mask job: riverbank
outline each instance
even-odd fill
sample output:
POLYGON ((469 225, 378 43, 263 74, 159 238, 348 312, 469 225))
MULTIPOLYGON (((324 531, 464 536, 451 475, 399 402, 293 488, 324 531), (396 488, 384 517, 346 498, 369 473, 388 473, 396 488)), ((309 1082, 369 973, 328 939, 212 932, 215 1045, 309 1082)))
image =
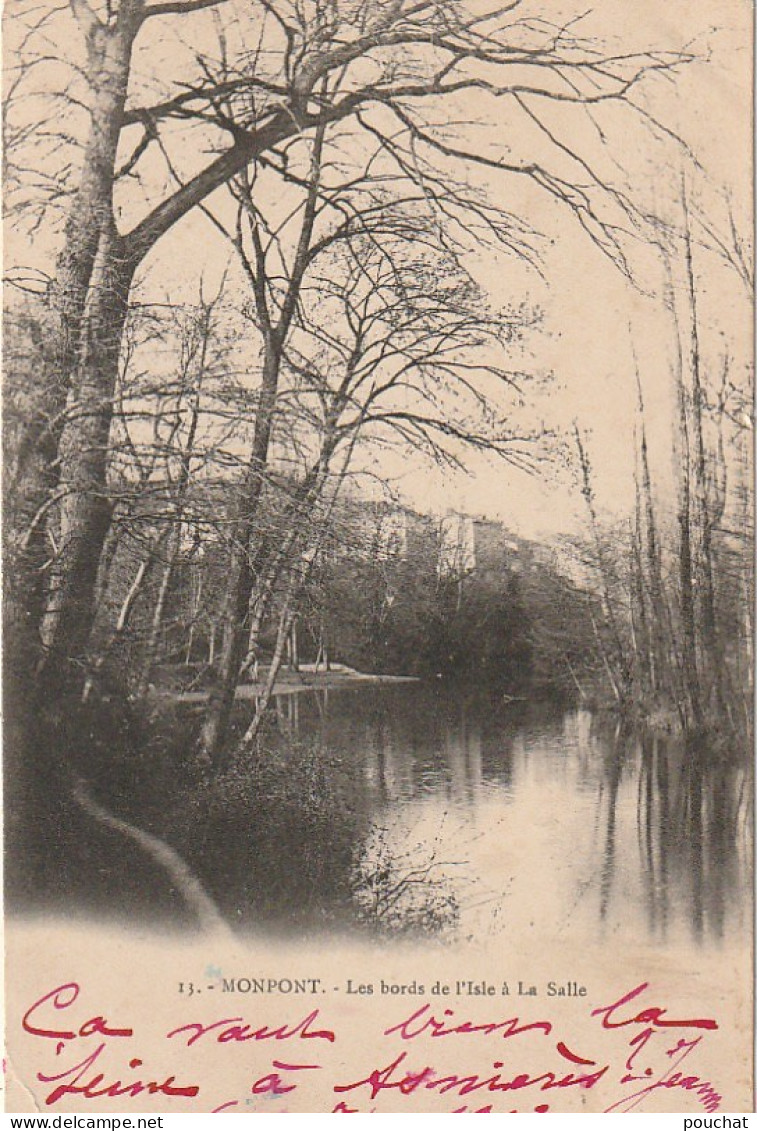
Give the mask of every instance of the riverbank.
MULTIPOLYGON (((284 696, 302 693, 334 690, 367 685, 394 685, 420 682, 418 677, 412 676, 365 673, 336 662, 327 669, 313 664, 301 664, 298 670, 280 669, 272 691, 273 696, 284 696)), ((207 686, 190 686, 179 678, 171 679, 171 675, 180 677, 182 673, 164 671, 159 674, 161 681, 150 684, 149 695, 153 698, 166 698, 188 703, 207 701, 212 690, 207 686)), ((240 684, 236 691, 236 700, 255 699, 264 693, 268 677, 268 668, 261 666, 257 681, 240 684)), ((199 678, 195 676, 195 684, 200 683, 199 678)))

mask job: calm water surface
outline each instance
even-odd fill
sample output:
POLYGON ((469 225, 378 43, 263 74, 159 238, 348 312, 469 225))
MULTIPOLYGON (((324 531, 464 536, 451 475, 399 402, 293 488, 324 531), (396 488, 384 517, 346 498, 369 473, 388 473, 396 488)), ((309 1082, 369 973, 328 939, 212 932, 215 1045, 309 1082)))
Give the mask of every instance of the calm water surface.
MULTIPOLYGON (((584 711, 536 703, 477 703, 440 686, 407 685, 282 696, 278 702, 278 748, 256 774, 237 766, 211 789, 182 781, 181 760, 158 772, 147 763, 106 772, 91 786, 101 805, 171 846, 187 862, 229 923, 238 931, 280 930, 291 934, 354 929, 374 934, 427 933, 441 939, 482 939, 499 935, 528 939, 610 940, 617 934, 664 947, 684 942, 705 947, 742 946, 751 927, 751 774, 736 762, 662 738, 627 734, 584 711)), ((192 926, 192 912, 160 861, 81 812, 38 860, 30 850, 22 889, 37 892, 37 906, 53 903, 103 916, 192 926)))
MULTIPOLYGON (((751 920, 751 781, 744 769, 671 740, 623 734, 613 723, 601 725, 589 712, 538 704, 477 704, 438 688, 409 685, 280 699, 280 727, 314 744, 314 759, 328 762, 327 781, 342 781, 351 815, 350 833, 356 860, 354 910, 378 929, 424 928, 474 938, 504 931, 544 938, 567 932, 573 939, 633 933, 642 941, 674 941, 681 937, 707 945, 748 936, 751 920)), ((334 873, 325 868, 320 898, 327 905, 334 873)))

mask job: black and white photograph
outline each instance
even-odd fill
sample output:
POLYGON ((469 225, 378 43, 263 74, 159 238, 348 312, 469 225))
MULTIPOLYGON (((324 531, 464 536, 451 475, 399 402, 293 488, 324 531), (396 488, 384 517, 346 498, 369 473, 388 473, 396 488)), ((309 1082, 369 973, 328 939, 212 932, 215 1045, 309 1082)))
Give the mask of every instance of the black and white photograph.
POLYGON ((4 17, 3 661, 7 1111, 22 1112, 735 1112, 752 1110, 754 698, 753 7, 745 0, 251 0, 7 0, 4 17))

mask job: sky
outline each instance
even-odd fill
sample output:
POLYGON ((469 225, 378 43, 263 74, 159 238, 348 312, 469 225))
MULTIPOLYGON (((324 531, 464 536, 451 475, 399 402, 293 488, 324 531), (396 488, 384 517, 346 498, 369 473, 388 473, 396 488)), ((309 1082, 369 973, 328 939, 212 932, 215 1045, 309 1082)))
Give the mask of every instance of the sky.
MULTIPOLYGON (((639 364, 655 480, 661 496, 669 495, 672 482, 671 415, 674 403, 670 371, 676 348, 673 323, 660 298, 664 280, 659 258, 641 239, 629 242, 629 259, 635 276, 632 283, 591 241, 566 208, 524 179, 491 176, 484 178, 491 197, 515 211, 540 232, 541 274, 505 252, 472 254, 467 264, 495 308, 526 302, 542 311, 541 323, 515 350, 515 367, 530 368, 548 384, 535 398, 527 416, 562 434, 576 422, 584 434, 596 474, 598 503, 612 521, 629 512, 633 504, 634 416, 637 400, 635 368, 639 364)), ((699 197, 719 230, 726 227, 726 213, 718 191, 728 189, 743 229, 748 230, 751 173, 750 52, 751 6, 743 0, 699 0, 695 3, 603 0, 583 28, 623 50, 651 47, 671 51, 689 46, 701 58, 682 69, 674 84, 653 79, 639 101, 681 137, 703 167, 695 176, 699 197)), ((384 454, 376 470, 391 480, 410 505, 437 512, 452 508, 502 519, 525 537, 549 537, 581 528, 587 515, 572 472, 564 465, 561 442, 547 442, 538 473, 531 475, 474 453, 466 453, 467 474, 444 472, 402 455, 384 454)), ((675 204, 681 166, 686 163, 680 144, 654 136, 628 111, 606 114, 607 149, 598 149, 592 136, 571 136, 578 119, 551 119, 578 149, 597 155, 597 167, 615 184, 626 188, 640 206, 677 222, 681 218, 675 204)), ((725 335, 736 358, 734 368, 743 370, 751 351, 750 304, 739 281, 702 247, 696 265, 713 294, 702 297, 703 351, 715 364, 725 335)), ((512 131, 511 147, 517 150, 519 123, 504 110, 495 130, 512 131)), ((175 238, 186 240, 186 229, 202 230, 203 220, 195 216, 175 238)))
MULTIPOLYGON (((546 409, 548 423, 568 429, 574 419, 587 434, 587 445, 596 471, 598 501, 611 517, 628 513, 633 505, 633 423, 637 399, 635 370, 638 363, 643 390, 653 469, 660 494, 669 496, 672 483, 671 417, 674 401, 669 369, 676 350, 673 322, 660 297, 664 281, 658 256, 642 244, 630 250, 636 278, 633 285, 588 240, 584 232, 554 203, 531 192, 522 207, 550 241, 544 251, 543 280, 506 258, 481 266, 481 277, 490 280, 491 294, 509 299, 524 293, 544 310, 543 331, 531 341, 538 369, 555 374, 546 409)), ((718 229, 726 226, 724 204, 715 191, 725 187, 732 193, 743 232, 751 230, 752 139, 751 94, 751 5, 747 3, 610 3, 595 5, 598 22, 634 20, 650 43, 669 48, 691 41, 708 60, 685 67, 672 88, 651 91, 648 105, 688 143, 708 176, 697 176, 699 198, 718 229)), ((489 475, 483 467, 473 480, 458 483, 460 506, 510 517, 526 537, 572 529, 586 518, 573 478, 555 468, 536 479, 502 467, 489 475)), ((733 370, 746 382, 752 346, 751 299, 738 279, 703 247, 694 246, 696 268, 702 277, 703 354, 715 370, 726 347, 733 354, 733 370)), ((644 131, 623 131, 621 122, 608 140, 628 172, 627 183, 642 207, 680 219, 672 199, 679 186, 680 146, 650 141, 646 150, 644 131)))
MULTIPOLYGON (((673 401, 670 371, 676 348, 672 320, 661 299, 664 277, 659 256, 642 237, 627 242, 632 282, 592 242, 569 211, 526 179, 487 174, 482 180, 493 199, 511 209, 539 231, 540 272, 503 251, 472 251, 466 263, 494 308, 527 304, 541 312, 539 325, 514 347, 514 368, 530 369, 539 379, 526 418, 563 437, 575 422, 584 434, 596 475, 599 506, 613 519, 628 513, 633 501, 634 426, 637 364, 645 402, 654 477, 660 496, 669 494, 673 479, 671 432, 673 401)), ((692 179, 692 194, 719 231, 727 228, 722 189, 730 192, 742 231, 750 229, 752 150, 751 95, 751 2, 742 0, 599 0, 581 23, 581 31, 618 50, 692 50, 699 58, 680 71, 674 83, 652 77, 639 96, 640 104, 681 137, 702 167, 692 179)), ((439 512, 451 508, 501 519, 524 537, 548 538, 579 528, 585 519, 583 502, 561 454, 563 440, 546 441, 537 474, 531 475, 473 453, 466 456, 467 473, 446 473, 403 455, 384 454, 379 469, 411 507, 439 512)), ((604 180, 628 192, 641 209, 654 211, 674 223, 681 219, 675 204, 683 158, 681 145, 643 128, 640 119, 619 107, 601 116, 606 145, 599 145, 595 127, 557 108, 544 111, 543 120, 576 151, 588 154, 604 180)), ((703 352, 708 367, 716 370, 725 351, 731 355, 733 374, 744 382, 751 353, 751 304, 739 280, 705 247, 696 246, 696 268, 702 284, 701 305, 703 352)), ((164 238, 145 271, 139 297, 193 297, 200 272, 211 284, 224 269, 227 253, 207 219, 195 212, 164 238)), ((503 100, 486 108, 488 138, 505 150, 538 152, 544 141, 503 100)), ((47 267, 52 256, 41 231, 30 244, 15 244, 10 256, 47 267)), ((584 10, 577 3, 549 0, 552 19, 584 10)), ((479 104, 457 107, 461 115, 483 112, 479 104)))

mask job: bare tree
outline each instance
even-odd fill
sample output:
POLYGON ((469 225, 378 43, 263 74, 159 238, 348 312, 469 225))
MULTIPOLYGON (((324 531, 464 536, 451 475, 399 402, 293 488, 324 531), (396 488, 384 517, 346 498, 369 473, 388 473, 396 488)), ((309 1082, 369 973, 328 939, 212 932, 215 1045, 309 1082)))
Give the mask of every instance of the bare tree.
MULTIPOLYGON (((363 214, 355 233, 352 216, 318 236, 314 225, 321 170, 303 188, 296 249, 290 261, 280 255, 281 235, 253 203, 245 185, 239 217, 247 222, 253 253, 247 254, 240 227, 234 239, 252 286, 268 367, 262 380, 271 400, 257 411, 249 466, 236 503, 235 553, 232 559, 218 684, 202 731, 205 755, 212 759, 222 746, 252 624, 260 625, 279 575, 303 549, 300 532, 307 529, 310 514, 325 488, 344 479, 344 463, 336 471, 333 460, 346 451, 352 457, 358 435, 361 445, 397 440, 406 446, 425 448, 435 459, 455 463, 464 444, 495 451, 514 461, 529 459, 528 439, 499 414, 504 410, 498 390, 505 388, 520 398, 516 377, 506 368, 508 342, 518 331, 519 312, 509 320, 487 315, 480 294, 448 253, 435 242, 433 228, 415 211, 376 205, 371 214, 363 214), (265 461, 277 429, 284 430, 301 467, 272 538, 259 520, 262 489, 273 479, 265 461), (407 233, 413 230, 415 252, 408 249, 407 233)), ((333 192, 326 197, 331 210, 342 198, 333 192)))
MULTIPOLYGON (((638 413, 635 434, 635 516, 630 522, 630 540, 622 539, 629 567, 619 572, 594 502, 594 479, 586 448, 579 434, 576 438, 584 494, 593 531, 595 584, 603 603, 603 623, 597 626, 597 647, 616 698, 623 684, 631 694, 625 697, 635 712, 681 726, 684 731, 732 741, 743 726, 743 713, 738 725, 733 704, 742 702, 744 687, 740 617, 734 617, 734 585, 748 594, 752 581, 744 579, 744 560, 736 566, 753 534, 747 521, 744 539, 735 537, 727 515, 743 510, 743 498, 738 502, 733 482, 744 470, 740 437, 751 425, 739 382, 733 380, 731 345, 719 359, 712 354, 711 327, 703 316, 706 295, 702 287, 700 258, 716 255, 744 282, 741 257, 732 262, 692 204, 693 169, 681 177, 676 222, 656 226, 664 270, 661 300, 671 317, 673 346, 670 382, 675 407, 671 430, 675 503, 672 511, 660 497, 655 502, 641 376, 636 363, 638 413)), ((735 235, 735 245, 744 251, 745 244, 735 235)))
MULTIPOLYGON (((135 271, 167 231, 218 188, 243 170, 267 160, 285 164, 288 139, 350 119, 359 138, 369 134, 421 189, 446 180, 448 167, 484 166, 501 174, 526 177, 566 205, 595 240, 622 263, 616 224, 599 219, 595 201, 609 198, 616 213, 632 224, 634 208, 623 194, 608 188, 579 154, 571 154, 575 178, 552 171, 524 154, 516 159, 457 141, 451 128, 456 97, 473 90, 482 99, 510 98, 552 145, 561 162, 570 148, 541 118, 540 106, 551 102, 596 114, 604 104, 634 104, 635 89, 649 76, 673 71, 688 55, 662 52, 603 53, 577 37, 571 25, 555 26, 529 10, 524 0, 476 13, 436 0, 355 3, 339 8, 264 2, 251 12, 230 5, 218 10, 222 33, 216 59, 195 52, 164 96, 151 102, 132 89, 134 46, 154 22, 184 19, 219 0, 128 0, 101 10, 85 0, 72 0, 71 12, 84 42, 89 127, 50 298, 56 324, 45 382, 45 423, 35 427, 24 448, 24 473, 19 479, 21 532, 14 565, 28 580, 29 594, 22 593, 16 620, 32 638, 40 629, 32 592, 46 560, 44 529, 34 518, 59 490, 60 578, 54 625, 42 657, 51 687, 63 683, 85 651, 92 623, 99 558, 109 524, 105 485, 108 445, 121 340, 135 271), (140 172, 156 153, 164 156, 170 173, 163 197, 147 196, 145 212, 126 230, 118 222, 113 195, 140 183, 140 172), (184 175, 178 173, 170 152, 175 124, 193 125, 218 154, 184 175), (444 130, 433 126, 429 108, 449 104, 444 130), (132 149, 120 166, 119 151, 132 149)), ((436 205, 449 224, 455 206, 440 194, 436 205)), ((642 121, 649 113, 637 106, 642 121)))

